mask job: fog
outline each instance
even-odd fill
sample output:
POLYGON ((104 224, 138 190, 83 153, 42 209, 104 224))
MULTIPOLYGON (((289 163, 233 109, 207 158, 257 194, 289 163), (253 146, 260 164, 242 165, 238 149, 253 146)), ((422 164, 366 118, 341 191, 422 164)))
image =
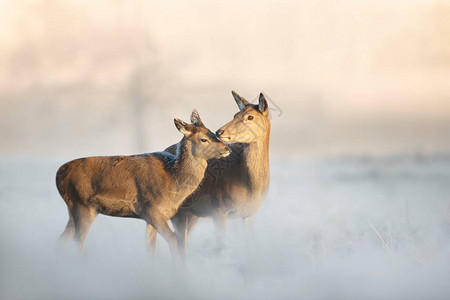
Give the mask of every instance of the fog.
POLYGON ((253 238, 246 240, 240 220, 231 222, 223 248, 217 248, 212 221, 206 219, 201 221, 192 235, 186 269, 180 269, 172 263, 167 245, 160 237, 155 257, 150 258, 146 251, 144 221, 99 216, 94 223, 87 241, 85 257, 81 257, 75 244, 62 249, 57 247, 57 238, 64 228, 68 218, 65 205, 54 187, 54 173, 59 163, 55 161, 11 160, 1 164, 1 200, 0 204, 1 240, 1 297, 8 299, 65 298, 204 298, 228 298, 387 299, 446 299, 450 294, 448 283, 450 246, 449 229, 450 215, 449 188, 450 174, 450 160, 446 158, 420 160, 402 157, 386 159, 347 159, 343 160, 273 159, 271 189, 256 221, 253 238))
POLYGON ((0 1, 0 245, 0 299, 188 298, 251 299, 269 298, 344 299, 448 299, 450 266, 450 87, 450 5, 444 1, 264 1, 254 2, 226 1, 95 1, 83 2, 47 1, 0 1), (90 231, 84 258, 73 243, 61 248, 56 243, 68 220, 67 207, 55 188, 55 173, 59 166, 70 159, 86 156, 125 154, 159 151, 182 138, 172 122, 175 117, 188 121, 191 110, 197 108, 206 126, 214 131, 232 119, 238 109, 231 96, 232 89, 253 102, 262 91, 269 101, 272 126, 270 148, 271 180, 269 193, 257 216, 253 236, 246 236, 240 219, 230 222, 223 248, 218 248, 212 220, 202 218, 192 235, 185 269, 173 264, 166 242, 159 237, 155 257, 147 255, 144 221, 98 216, 90 231))

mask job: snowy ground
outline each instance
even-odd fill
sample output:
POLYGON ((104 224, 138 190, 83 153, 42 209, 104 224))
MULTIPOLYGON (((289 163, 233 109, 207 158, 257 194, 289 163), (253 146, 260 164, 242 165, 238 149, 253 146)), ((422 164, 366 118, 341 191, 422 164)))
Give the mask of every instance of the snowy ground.
POLYGON ((227 235, 225 249, 217 250, 212 222, 207 219, 200 222, 192 237, 186 270, 180 272, 172 263, 166 243, 159 237, 157 255, 152 260, 147 255, 144 235, 145 225, 143 221, 99 216, 93 226, 87 241, 86 257, 80 257, 74 244, 62 250, 55 244, 68 219, 66 208, 55 187, 54 176, 58 166, 64 162, 58 160, 42 162, 30 159, 10 159, 0 163, 0 299, 75 299, 90 298, 125 299, 191 298, 196 299, 231 298, 261 299, 270 298, 338 299, 450 299, 450 159, 445 157, 425 158, 390 157, 381 159, 353 158, 334 160, 272 158, 271 165, 272 176, 270 192, 256 222, 253 240, 246 242, 241 221, 231 221, 227 235))

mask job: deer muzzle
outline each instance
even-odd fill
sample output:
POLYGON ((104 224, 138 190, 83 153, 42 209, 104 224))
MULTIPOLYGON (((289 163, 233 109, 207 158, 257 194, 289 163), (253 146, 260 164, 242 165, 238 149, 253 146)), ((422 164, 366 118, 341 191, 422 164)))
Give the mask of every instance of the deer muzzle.
POLYGON ((223 151, 222 150, 219 157, 222 158, 227 157, 232 151, 231 147, 227 146, 226 147, 223 151))

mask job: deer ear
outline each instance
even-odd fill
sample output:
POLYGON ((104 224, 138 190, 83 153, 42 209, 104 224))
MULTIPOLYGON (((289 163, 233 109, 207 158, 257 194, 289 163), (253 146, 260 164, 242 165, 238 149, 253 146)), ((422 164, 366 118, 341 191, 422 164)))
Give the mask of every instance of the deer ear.
POLYGON ((176 127, 183 135, 188 136, 192 135, 193 133, 193 129, 192 125, 188 124, 185 122, 177 118, 175 118, 174 121, 176 127))
POLYGON ((266 99, 264 95, 262 94, 264 93, 260 93, 259 97, 259 101, 258 108, 261 113, 262 113, 266 112, 268 108, 268 104, 266 99))
POLYGON ((197 126, 205 127, 201 119, 197 110, 195 109, 194 109, 191 114, 191 123, 197 126))
POLYGON ((240 110, 242 110, 246 107, 245 106, 249 104, 249 102, 239 95, 238 95, 233 89, 232 94, 240 110))

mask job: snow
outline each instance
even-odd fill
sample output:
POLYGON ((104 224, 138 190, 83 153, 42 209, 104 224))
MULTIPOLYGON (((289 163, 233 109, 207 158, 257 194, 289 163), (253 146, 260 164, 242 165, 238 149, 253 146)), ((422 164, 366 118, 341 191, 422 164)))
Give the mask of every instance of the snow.
POLYGON ((450 166, 449 157, 421 157, 392 156, 383 158, 355 157, 332 159, 271 157, 271 187, 265 202, 256 219, 253 236, 247 238, 240 220, 230 221, 223 249, 217 247, 213 224, 209 219, 201 220, 192 236, 185 269, 173 263, 166 243, 159 236, 156 254, 152 259, 146 252, 144 221, 98 216, 87 239, 85 257, 80 256, 74 243, 60 248, 57 241, 68 220, 66 207, 56 190, 54 179, 57 168, 66 161, 57 159, 11 158, 3 160, 0 165, 0 299, 47 299, 54 298, 83 299, 189 298, 198 299, 257 299, 290 298, 321 299, 448 299, 450 295, 450 166))

